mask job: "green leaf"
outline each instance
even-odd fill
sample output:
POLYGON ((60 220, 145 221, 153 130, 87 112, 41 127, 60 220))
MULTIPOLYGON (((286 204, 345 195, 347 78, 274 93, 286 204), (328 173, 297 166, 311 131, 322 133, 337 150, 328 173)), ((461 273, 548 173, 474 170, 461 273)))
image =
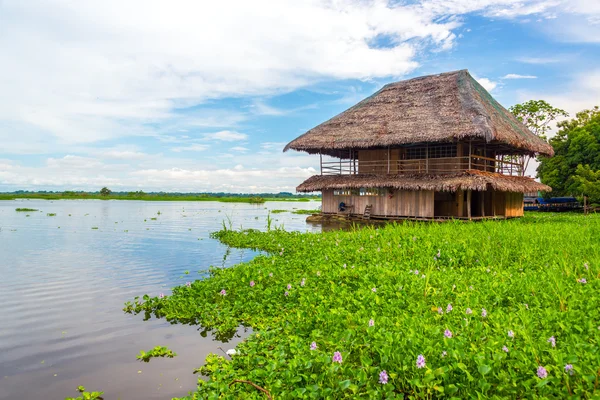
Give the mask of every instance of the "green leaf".
POLYGON ((345 380, 340 382, 339 381, 339 386, 341 390, 344 390, 351 386, 351 380, 345 380))
POLYGON ((492 369, 489 365, 488 365, 483 364, 478 366, 478 371, 484 376, 488 374, 492 369))

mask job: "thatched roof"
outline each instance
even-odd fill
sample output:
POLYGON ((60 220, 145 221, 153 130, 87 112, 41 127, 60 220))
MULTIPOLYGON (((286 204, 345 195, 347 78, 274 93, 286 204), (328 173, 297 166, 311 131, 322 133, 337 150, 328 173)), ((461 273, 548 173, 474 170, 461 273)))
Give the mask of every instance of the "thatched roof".
POLYGON ((465 70, 416 78, 389 84, 349 109, 312 129, 289 143, 284 150, 293 149, 314 154, 319 152, 335 156, 342 150, 405 145, 418 143, 447 142, 470 139, 505 145, 526 152, 553 156, 553 148, 534 134, 501 105, 465 70))
POLYGON ((297 187, 297 192, 313 192, 328 189, 371 188, 393 188, 399 190, 412 190, 416 191, 425 190, 454 192, 458 190, 464 190, 485 191, 491 189, 499 191, 525 193, 529 192, 544 191, 548 192, 552 190, 549 186, 539 183, 528 177, 509 176, 476 170, 471 170, 464 172, 451 174, 435 175, 422 174, 414 175, 373 175, 369 174, 347 175, 314 175, 297 187))

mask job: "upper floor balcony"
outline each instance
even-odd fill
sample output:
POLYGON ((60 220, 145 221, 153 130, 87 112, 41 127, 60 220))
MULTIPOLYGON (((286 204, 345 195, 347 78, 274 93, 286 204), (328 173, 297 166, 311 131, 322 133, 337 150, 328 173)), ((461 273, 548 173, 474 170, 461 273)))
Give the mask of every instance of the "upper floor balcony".
POLYGON ((471 170, 478 170, 512 176, 523 176, 524 166, 523 157, 516 155, 499 154, 484 148, 471 148, 471 146, 452 145, 429 145, 421 147, 351 151, 346 158, 333 159, 321 157, 321 175, 386 174, 448 174, 471 170))

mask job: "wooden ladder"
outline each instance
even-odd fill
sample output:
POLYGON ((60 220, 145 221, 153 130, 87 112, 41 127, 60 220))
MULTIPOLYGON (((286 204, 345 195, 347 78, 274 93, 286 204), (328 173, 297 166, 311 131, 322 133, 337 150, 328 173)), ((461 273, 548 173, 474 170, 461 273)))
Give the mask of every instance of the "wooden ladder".
POLYGON ((366 205, 364 213, 362 217, 363 220, 370 220, 371 217, 372 205, 368 204, 370 205, 366 205))

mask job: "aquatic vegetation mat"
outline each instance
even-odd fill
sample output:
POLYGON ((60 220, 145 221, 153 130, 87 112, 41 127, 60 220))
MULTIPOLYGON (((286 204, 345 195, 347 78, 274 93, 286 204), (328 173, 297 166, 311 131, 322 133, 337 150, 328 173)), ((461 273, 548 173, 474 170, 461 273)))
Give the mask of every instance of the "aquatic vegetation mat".
POLYGON ((411 223, 374 228, 368 227, 348 232, 302 233, 273 230, 268 232, 223 230, 214 235, 229 246, 267 250, 271 254, 228 269, 212 268, 209 278, 174 288, 172 296, 138 298, 125 306, 125 311, 163 318, 171 322, 201 325, 222 336, 232 335, 239 325, 251 326, 254 333, 237 347, 232 357, 212 354, 198 371, 209 379, 199 379, 196 391, 185 398, 281 398, 510 398, 563 397, 592 398, 600 397, 600 216, 529 214, 520 220, 433 224, 411 223))

